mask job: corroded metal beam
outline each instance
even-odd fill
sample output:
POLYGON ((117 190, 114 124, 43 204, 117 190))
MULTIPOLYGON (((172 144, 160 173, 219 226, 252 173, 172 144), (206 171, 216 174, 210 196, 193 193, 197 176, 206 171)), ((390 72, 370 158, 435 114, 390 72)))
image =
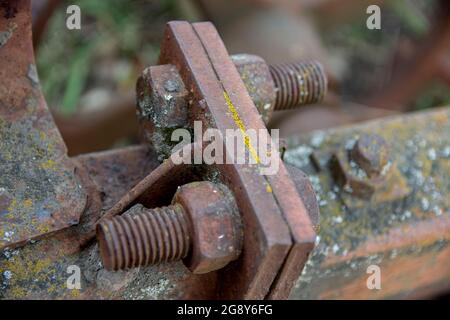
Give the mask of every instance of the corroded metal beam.
MULTIPOLYGON (((422 292, 431 295, 450 288, 450 141, 450 108, 442 108, 437 110, 393 117, 347 127, 315 132, 292 138, 290 142, 290 149, 286 152, 285 161, 300 168, 308 174, 315 187, 321 211, 320 229, 315 247, 291 295, 294 299, 370 299, 416 297, 422 292), (337 152, 351 152, 353 143, 364 134, 382 136, 387 141, 392 162, 389 170, 394 170, 393 175, 389 190, 372 197, 360 197, 358 191, 339 184, 334 180, 336 167, 329 167, 329 159, 337 152), (369 290, 366 286, 367 266, 377 264, 381 268, 382 290, 369 290)), ((345 170, 357 170, 358 166, 354 164, 345 170)))

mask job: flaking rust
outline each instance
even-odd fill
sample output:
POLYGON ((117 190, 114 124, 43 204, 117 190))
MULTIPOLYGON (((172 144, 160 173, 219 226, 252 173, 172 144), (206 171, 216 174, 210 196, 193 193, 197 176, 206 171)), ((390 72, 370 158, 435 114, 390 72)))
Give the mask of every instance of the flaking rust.
POLYGON ((290 147, 285 156, 285 161, 298 167, 307 173, 315 189, 321 212, 320 227, 315 247, 291 295, 295 299, 340 298, 367 299, 417 297, 423 288, 427 288, 427 294, 435 294, 449 289, 450 259, 450 197, 450 108, 442 108, 434 111, 400 116, 349 127, 314 132, 310 134, 292 138, 289 142, 290 147), (331 154, 347 142, 349 150, 355 139, 363 133, 378 134, 390 144, 390 152, 395 159, 397 167, 411 192, 408 196, 395 199, 359 199, 362 205, 355 207, 346 206, 349 194, 336 183, 328 165, 331 154), (367 275, 366 270, 370 264, 380 265, 382 275, 382 290, 369 290, 366 286, 367 275))

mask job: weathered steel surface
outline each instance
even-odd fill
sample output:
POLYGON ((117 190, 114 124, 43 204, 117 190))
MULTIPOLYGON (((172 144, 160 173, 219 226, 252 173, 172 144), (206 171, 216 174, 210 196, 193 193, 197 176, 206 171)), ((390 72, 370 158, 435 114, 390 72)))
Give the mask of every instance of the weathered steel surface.
MULTIPOLYGON (((306 61, 278 66, 269 66, 260 56, 244 54, 230 56, 244 84, 246 89, 263 120, 267 125, 272 115, 273 111, 302 106, 321 102, 327 91, 327 81, 325 72, 319 63, 312 61, 306 61)), ((143 138, 155 148, 161 156, 161 160, 168 157, 177 143, 171 140, 171 133, 178 128, 189 128, 188 120, 190 99, 187 91, 177 69, 174 65, 158 65, 146 68, 138 80, 136 89, 137 101, 137 113, 143 138)))
POLYGON ((31 36, 31 21, 29 1, 8 1, 14 9, 12 15, 0 14, 0 249, 21 245, 27 241, 78 223, 80 216, 86 205, 86 195, 76 175, 74 166, 67 156, 67 150, 54 123, 41 92, 34 59, 31 36))
POLYGON ((175 66, 171 65, 160 65, 146 68, 138 80, 136 89, 137 95, 137 113, 141 133, 146 141, 150 142, 152 146, 161 156, 161 160, 169 157, 176 143, 171 141, 171 135, 173 131, 178 128, 185 128, 188 124, 188 102, 187 97, 188 93, 175 66))
MULTIPOLYGON (((286 152, 285 161, 305 171, 315 187, 321 211, 320 229, 315 247, 290 297, 296 299, 338 298, 369 299, 419 297, 423 289, 428 296, 450 288, 450 108, 444 108, 433 111, 399 116, 361 124, 354 126, 315 132, 289 139, 290 149, 286 152), (339 188, 333 179, 327 161, 335 150, 346 146, 350 149, 356 138, 364 133, 379 135, 387 141, 392 156, 411 193, 407 196, 398 199, 384 198, 361 200, 361 206, 354 208, 344 205, 352 193, 339 188), (365 270, 371 263, 381 267, 381 290, 369 290, 366 286, 368 275, 365 270)), ((398 179, 401 188, 404 182, 398 179)), ((393 180, 394 188, 399 186, 393 180)))
MULTIPOLYGON (((334 146, 331 152, 332 156, 330 160, 327 164, 332 173, 335 183, 345 191, 340 194, 345 205, 350 208, 363 207, 367 206, 367 200, 377 203, 403 199, 412 191, 408 185, 405 178, 399 170, 397 162, 393 154, 389 149, 385 140, 381 137, 375 134, 368 134, 362 133, 353 141, 343 141, 340 146, 334 146)), ((327 155, 322 151, 313 155, 314 162, 319 163, 323 161, 322 157, 327 155)))
MULTIPOLYGON (((159 298, 284 298, 290 293, 292 298, 384 298, 416 295, 424 288, 429 294, 450 288, 450 198, 450 113, 448 109, 378 121, 359 126, 314 133, 291 140, 292 149, 286 155, 286 160, 309 173, 322 211, 318 244, 299 278, 300 273, 312 247, 318 214, 309 184, 297 176, 294 184, 282 164, 278 176, 261 176, 254 166, 219 166, 198 171, 192 167, 174 166, 169 160, 160 165, 155 153, 141 146, 69 159, 40 92, 31 47, 29 1, 15 1, 13 10, 0 20, 0 133, 1 137, 0 218, 0 246, 10 246, 0 253, 0 298, 115 298, 136 299, 159 298), (179 262, 114 273, 102 268, 97 246, 90 241, 97 222, 104 211, 110 216, 121 213, 136 202, 152 207, 167 204, 181 180, 192 180, 198 177, 225 182, 234 192, 244 220, 246 232, 243 256, 224 270, 203 275, 193 275, 179 262), (363 132, 379 134, 389 142, 399 175, 391 181, 393 189, 406 186, 409 192, 393 197, 356 197, 351 190, 340 190, 328 165, 332 156, 353 142, 363 132), (367 290, 366 266, 377 263, 382 269, 382 291, 367 290), (67 289, 71 265, 80 267, 82 274, 82 289, 67 289), (38 235, 43 238, 18 249, 12 247, 38 235), (292 294, 291 286, 298 277, 298 282, 292 294), (358 205, 348 205, 354 198, 358 205)), ((223 130, 238 127, 233 118, 238 117, 248 128, 261 129, 265 127, 215 29, 209 24, 193 24, 177 22, 169 24, 160 62, 176 65, 191 99, 191 121, 199 119, 208 126, 223 130), (240 107, 230 111, 229 103, 240 107)), ((367 174, 379 173, 379 167, 367 174)), ((365 161, 360 165, 367 169, 365 161)))
MULTIPOLYGON (((194 181, 200 181, 204 171, 203 166, 196 166, 189 164, 175 164, 171 157, 159 165, 144 178, 127 192, 103 215, 101 220, 109 218, 121 214, 126 210, 139 203, 149 208, 168 205, 173 195, 179 186, 194 181)), ((184 147, 192 152, 198 147, 196 143, 184 147)), ((154 151, 153 155, 158 155, 154 151)))
POLYGON ((262 117, 264 122, 268 123, 274 110, 275 101, 277 96, 275 85, 269 70, 269 67, 265 61, 259 56, 246 54, 238 54, 230 56, 239 73, 249 95, 262 117))
MULTIPOLYGON (((450 188, 450 109, 442 109, 426 113, 420 113, 324 132, 320 131, 290 140, 291 149, 286 154, 286 161, 308 172, 318 197, 321 211, 319 238, 305 269, 290 297, 307 299, 324 298, 367 298, 418 297, 422 294, 431 295, 439 291, 449 289, 450 259, 450 200, 448 196, 450 188), (335 188, 330 173, 325 166, 318 173, 309 158, 313 151, 333 149, 344 141, 353 140, 360 132, 377 133, 387 140, 402 172, 413 190, 412 194, 401 202, 373 203, 367 200, 365 208, 350 210, 344 207, 339 197, 341 190, 335 188), (369 264, 380 264, 382 275, 382 290, 368 290, 366 269, 369 264)), ((54 299, 59 298, 102 298, 123 299, 214 298, 219 289, 217 272, 195 276, 180 262, 163 264, 126 272, 109 273, 101 266, 97 244, 88 244, 79 236, 91 232, 100 213, 108 209, 159 164, 155 154, 142 147, 133 147, 119 150, 81 156, 76 159, 94 187, 89 193, 91 197, 88 211, 82 216, 81 223, 18 249, 3 251, 0 255, 0 297, 5 299, 20 298, 54 299), (69 290, 66 286, 68 265, 80 265, 82 276, 82 290, 69 290)), ((301 176, 292 175, 298 189, 305 188, 301 176)), ((310 218, 317 225, 317 211, 310 218)), ((310 201, 304 199, 307 208, 310 201)))
POLYGON ((80 156, 75 159, 86 175, 85 180, 90 180, 89 194, 91 198, 87 211, 83 214, 79 225, 71 227, 17 249, 7 249, 0 253, 0 299, 159 299, 187 299, 191 298, 204 299, 215 296, 217 277, 215 272, 205 275, 194 275, 180 262, 169 263, 137 269, 130 271, 109 272, 102 266, 96 243, 85 241, 90 238, 100 214, 111 207, 115 203, 131 188, 144 178, 146 174, 158 166, 157 155, 140 146, 80 156), (67 289, 67 279, 74 272, 67 269, 72 265, 80 266, 81 275, 81 289, 67 289))
POLYGON ((241 253, 244 233, 241 217, 233 195, 229 189, 222 184, 204 181, 200 181, 181 186, 177 191, 172 202, 174 204, 179 203, 185 210, 192 227, 191 235, 193 239, 191 251, 184 261, 185 265, 194 273, 206 273, 223 268, 230 262, 236 260, 241 253))
POLYGON ((222 268, 239 257, 242 248, 243 230, 239 212, 231 192, 227 187, 222 184, 200 181, 183 185, 178 188, 173 198, 171 205, 148 209, 139 204, 135 206, 120 216, 104 220, 97 225, 97 237, 104 267, 109 270, 122 270, 159 263, 177 261, 182 259, 187 268, 194 274, 201 274, 211 272, 222 268))

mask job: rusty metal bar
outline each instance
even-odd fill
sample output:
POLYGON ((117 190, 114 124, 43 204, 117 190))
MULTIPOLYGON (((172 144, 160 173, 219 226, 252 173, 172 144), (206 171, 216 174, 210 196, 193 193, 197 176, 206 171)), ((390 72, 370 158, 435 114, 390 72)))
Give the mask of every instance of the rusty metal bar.
MULTIPOLYGON (((449 290, 450 258, 450 165, 450 107, 430 111, 392 117, 346 127, 314 132, 291 138, 288 144, 289 148, 285 156, 285 161, 302 169, 312 181, 317 195, 321 211, 320 228, 316 245, 290 297, 294 299, 375 299, 421 297, 423 289, 428 296, 449 290), (355 140, 365 135, 379 135, 387 141, 390 160, 384 170, 386 175, 391 175, 392 180, 384 180, 381 186, 389 184, 389 189, 376 191, 371 197, 361 198, 358 191, 339 184, 334 179, 334 167, 329 167, 329 161, 333 154, 341 150, 351 151, 355 140), (373 264, 381 268, 381 290, 369 290, 366 285, 367 279, 370 275, 366 273, 367 267, 373 264)), ((356 162, 344 170, 364 182, 367 178, 356 162)))

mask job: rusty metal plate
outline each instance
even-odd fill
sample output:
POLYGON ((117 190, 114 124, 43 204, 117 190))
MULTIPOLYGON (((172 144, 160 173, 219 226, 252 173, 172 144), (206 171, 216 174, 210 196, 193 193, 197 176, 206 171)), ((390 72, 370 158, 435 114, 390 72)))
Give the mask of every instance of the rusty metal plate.
MULTIPOLYGON (((315 235, 305 207, 299 196, 285 168, 281 162, 279 173, 272 176, 260 175, 258 165, 217 165, 219 179, 233 190, 244 220, 246 235, 244 241, 244 249, 240 259, 220 272, 220 282, 222 286, 219 291, 219 298, 247 298, 260 299, 265 298, 271 287, 288 289, 294 274, 298 276, 309 251, 312 247, 315 235), (280 271, 281 274, 274 283, 275 277, 280 271)), ((267 134, 267 130, 219 36, 211 23, 204 23, 170 22, 167 26, 159 63, 164 64, 172 64, 177 67, 187 89, 192 95, 191 120, 201 120, 206 128, 210 127, 219 129, 225 137, 226 129, 240 129, 239 122, 247 128, 263 130, 267 134)))
POLYGON ((86 194, 76 176, 74 165, 67 156, 67 150, 50 114, 41 91, 35 64, 31 36, 31 24, 30 1, 11 1, 9 6, 14 6, 15 14, 7 17, 0 15, 0 249, 21 245, 28 240, 77 224, 86 204, 86 194))

